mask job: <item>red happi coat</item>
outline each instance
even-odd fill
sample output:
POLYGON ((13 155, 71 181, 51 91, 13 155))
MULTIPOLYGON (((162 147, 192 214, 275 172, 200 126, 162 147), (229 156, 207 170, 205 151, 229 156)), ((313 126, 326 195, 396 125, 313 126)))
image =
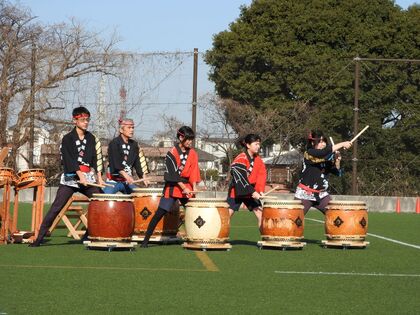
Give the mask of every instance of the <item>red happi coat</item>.
POLYGON ((258 155, 251 159, 250 155, 246 152, 243 152, 236 157, 233 162, 231 166, 232 182, 231 180, 230 191, 229 196, 233 198, 238 197, 251 197, 252 193, 256 191, 260 193, 264 192, 266 184, 266 178, 267 174, 265 165, 262 160, 258 155), (253 162, 252 170, 251 168, 252 160, 253 162))
POLYGON ((165 160, 166 169, 164 174, 165 184, 163 193, 166 198, 172 197, 177 198, 187 198, 187 196, 181 192, 182 190, 177 183, 182 181, 188 190, 193 190, 193 184, 201 181, 198 163, 198 155, 194 149, 189 149, 183 153, 178 144, 167 153, 165 160), (181 154, 188 154, 184 167, 181 163, 181 154))

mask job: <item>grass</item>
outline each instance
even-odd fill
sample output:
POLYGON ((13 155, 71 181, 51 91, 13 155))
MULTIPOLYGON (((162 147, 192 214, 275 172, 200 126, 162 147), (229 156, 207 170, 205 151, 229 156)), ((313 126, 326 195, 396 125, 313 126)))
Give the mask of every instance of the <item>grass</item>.
MULTIPOLYGON (((215 251, 199 252, 183 249, 178 245, 155 246, 134 251, 117 251, 111 252, 85 249, 83 245, 66 237, 65 230, 57 230, 46 245, 36 248, 30 248, 22 244, 0 246, 0 282, 2 286, 0 297, 0 314, 43 314, 48 313, 71 314, 250 314, 351 314, 355 313, 368 314, 417 314, 420 307, 420 250, 374 237, 367 237, 370 244, 366 249, 325 249, 320 246, 320 240, 324 239, 323 223, 305 220, 305 238, 308 243, 303 250, 259 250, 255 245, 259 238, 254 215, 247 212, 239 212, 233 218, 231 224, 231 252, 215 251), (208 257, 217 267, 218 271, 209 271, 200 259, 199 255, 208 257), (361 275, 280 273, 276 272, 324 272, 357 273, 361 275), (406 274, 419 275, 414 277, 390 276, 392 274, 406 274), (361 274, 384 274, 376 276, 361 274)), ((369 233, 379 235, 420 246, 420 214, 391 214, 369 213, 369 233)), ((312 210, 307 218, 322 220, 321 214, 312 210)), ((26 220, 28 211, 22 210, 22 222, 26 220)))

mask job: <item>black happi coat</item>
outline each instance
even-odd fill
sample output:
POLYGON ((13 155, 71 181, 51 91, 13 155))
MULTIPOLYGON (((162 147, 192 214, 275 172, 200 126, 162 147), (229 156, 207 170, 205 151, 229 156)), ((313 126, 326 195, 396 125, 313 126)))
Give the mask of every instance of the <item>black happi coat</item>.
POLYGON ((131 139, 130 138, 126 144, 120 135, 112 140, 109 144, 108 149, 108 155, 110 174, 114 176, 119 176, 119 171, 125 170, 126 166, 124 164, 131 168, 135 167, 134 168, 139 178, 143 177, 143 172, 140 161, 139 152, 139 146, 137 142, 131 139), (123 147, 125 144, 126 148, 123 147), (129 149, 126 147, 129 146, 129 149), (128 151, 128 155, 126 154, 128 151))
POLYGON ((84 139, 80 140, 76 131, 76 127, 74 129, 63 137, 60 149, 62 160, 62 164, 64 168, 64 173, 68 174, 73 173, 80 170, 80 165, 84 165, 94 169, 97 172, 102 172, 102 169, 98 169, 98 165, 103 166, 102 161, 99 163, 95 147, 97 143, 97 138, 93 134, 88 131, 86 131, 84 139))

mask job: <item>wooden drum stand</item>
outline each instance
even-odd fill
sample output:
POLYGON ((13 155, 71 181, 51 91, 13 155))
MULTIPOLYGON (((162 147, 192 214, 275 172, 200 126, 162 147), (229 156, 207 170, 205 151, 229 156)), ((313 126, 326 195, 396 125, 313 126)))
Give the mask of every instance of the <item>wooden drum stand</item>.
POLYGON ((30 169, 17 173, 18 179, 15 188, 13 219, 11 230, 13 231, 12 236, 15 243, 32 243, 37 238, 43 217, 44 195, 46 181, 44 171, 43 169, 30 169), (19 191, 30 188, 34 188, 32 210, 31 231, 20 231, 17 229, 18 221, 18 213, 19 191))
POLYGON ((0 170, 0 186, 3 190, 3 197, 2 201, 0 205, 0 244, 6 244, 11 242, 10 235, 10 197, 11 187, 14 181, 14 174, 13 169, 9 168, 2 167, 0 170))

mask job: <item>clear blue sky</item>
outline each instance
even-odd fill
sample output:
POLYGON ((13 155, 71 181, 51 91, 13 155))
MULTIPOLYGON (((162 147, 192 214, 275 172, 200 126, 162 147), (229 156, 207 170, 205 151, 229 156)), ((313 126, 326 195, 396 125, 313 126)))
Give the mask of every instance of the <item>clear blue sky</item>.
MULTIPOLYGON (((197 47, 201 53, 211 48, 213 35, 228 29, 230 23, 235 21, 239 14, 241 5, 249 5, 253 0, 17 0, 13 1, 29 8, 34 16, 38 16, 38 21, 48 24, 64 22, 73 17, 80 21, 89 29, 103 32, 104 37, 116 30, 121 39, 117 47, 122 50, 140 52, 163 51, 191 51, 197 47)), ((177 74, 163 85, 152 102, 165 103, 170 99, 173 104, 166 106, 155 105, 145 112, 142 123, 136 130, 136 135, 148 140, 156 131, 163 128, 163 124, 159 121, 161 112, 173 115, 189 110, 192 97, 192 69, 188 68, 184 74, 177 74)), ((201 61, 199 67, 199 79, 198 90, 199 96, 214 90, 214 86, 207 78, 208 67, 201 61)), ((405 0, 396 1, 404 10, 416 1, 405 0)), ((198 123, 203 117, 203 113, 198 112, 198 123)), ((177 117, 187 123, 189 119, 177 117)))
MULTIPOLYGON (((196 47, 201 51, 211 48, 213 35, 228 28, 228 24, 232 22, 239 16, 239 5, 249 5, 252 0, 20 0, 20 3, 30 8, 35 16, 38 16, 41 21, 49 23, 61 22, 71 17, 75 17, 80 20, 86 22, 89 27, 110 32, 115 28, 121 36, 123 41, 119 44, 119 48, 126 50, 147 51, 189 51, 196 47)), ((394 1, 404 9, 416 1, 408 0, 399 0, 394 1)))

